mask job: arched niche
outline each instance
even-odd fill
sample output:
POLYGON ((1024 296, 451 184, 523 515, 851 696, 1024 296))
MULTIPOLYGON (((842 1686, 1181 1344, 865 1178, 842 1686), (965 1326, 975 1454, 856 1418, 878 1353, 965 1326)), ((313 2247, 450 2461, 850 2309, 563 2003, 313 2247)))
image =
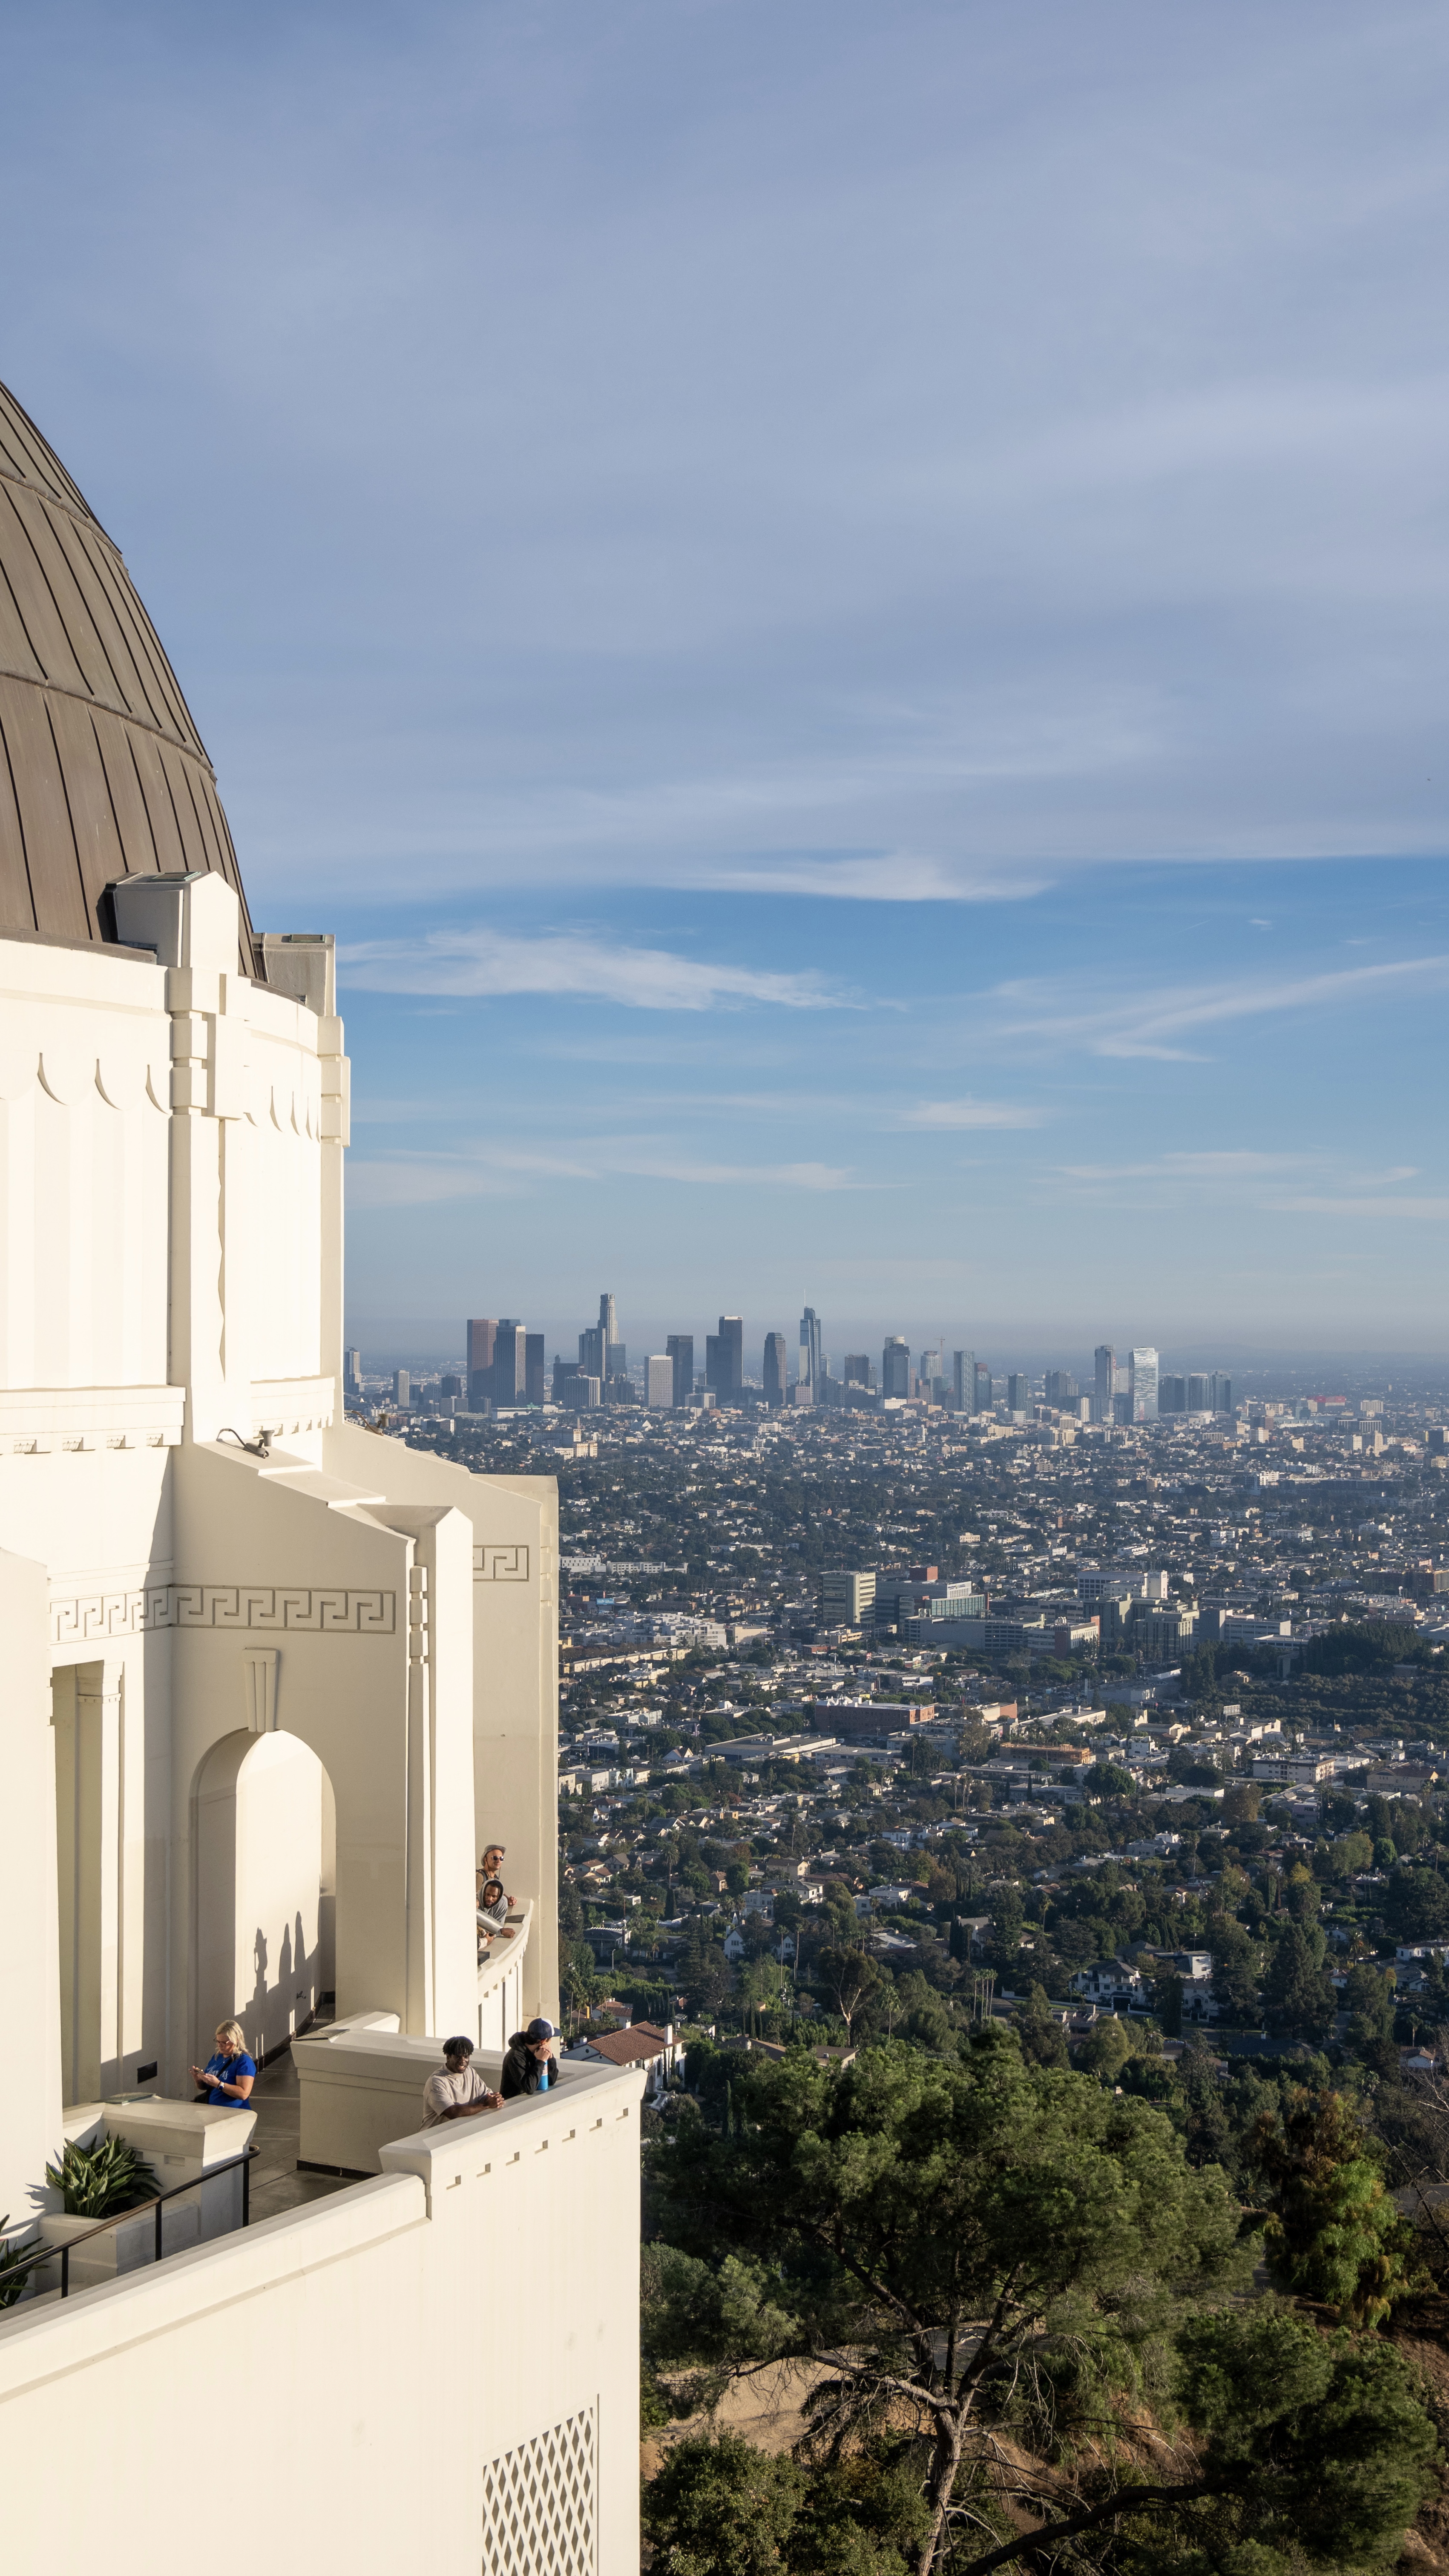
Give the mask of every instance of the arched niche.
POLYGON ((200 1767, 194 1790, 194 1977, 193 2050, 198 2065, 212 2053, 216 2023, 233 2017, 242 2024, 248 2050, 260 2061, 282 2049, 335 1986, 335 1808, 331 1783, 319 1757, 299 1738, 279 1729, 257 1734, 241 1729, 213 1745, 200 1767))

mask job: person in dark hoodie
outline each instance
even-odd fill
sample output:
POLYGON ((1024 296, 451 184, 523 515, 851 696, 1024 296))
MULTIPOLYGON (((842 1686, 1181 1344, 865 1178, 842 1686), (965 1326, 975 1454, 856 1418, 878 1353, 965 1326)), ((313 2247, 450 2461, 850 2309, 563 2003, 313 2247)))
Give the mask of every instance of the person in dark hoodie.
POLYGON ((553 2059, 554 2027, 546 2018, 536 2018, 522 2031, 513 2035, 503 2060, 501 2087, 504 2100, 548 2090, 559 2081, 558 2068, 553 2059))

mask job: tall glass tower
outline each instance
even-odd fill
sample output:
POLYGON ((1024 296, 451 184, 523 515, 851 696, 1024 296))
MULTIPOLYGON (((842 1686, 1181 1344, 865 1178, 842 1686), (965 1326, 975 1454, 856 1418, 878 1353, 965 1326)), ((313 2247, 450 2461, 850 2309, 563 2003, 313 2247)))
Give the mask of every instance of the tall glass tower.
POLYGON ((799 1331, 799 1362, 798 1373, 801 1384, 807 1384, 817 1396, 823 1374, 822 1355, 822 1325, 815 1311, 807 1306, 802 1314, 799 1331))

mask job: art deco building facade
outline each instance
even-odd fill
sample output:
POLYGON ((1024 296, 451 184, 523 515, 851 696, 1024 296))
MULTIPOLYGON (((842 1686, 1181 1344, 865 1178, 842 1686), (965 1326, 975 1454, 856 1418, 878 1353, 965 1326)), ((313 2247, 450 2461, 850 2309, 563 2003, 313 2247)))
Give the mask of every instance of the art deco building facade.
POLYGON ((550 1480, 479 1478, 344 1420, 341 1261, 349 1079, 328 938, 269 937, 253 928, 207 754, 118 552, 21 408, 0 390, 0 1724, 6 1792, 0 1895, 0 2211, 10 2247, 54 2247, 0 2314, 0 2456, 11 2576, 153 2560, 219 2518, 222 2542, 291 2568, 619 2571, 637 2566, 637 2075, 569 2067, 551 2093, 424 2131, 420 2088, 452 2031, 473 2035, 485 2073, 523 2017, 556 2010, 556 1492, 550 1480), (292 2055, 300 2076, 300 2157, 335 2185, 324 2197, 243 2226, 239 2174, 256 2113, 198 2107, 189 2072, 233 2013, 256 2056, 292 2055), (65 2257, 78 2229, 44 2175, 64 2143, 128 2137, 175 2200, 65 2257), (473 1863, 489 1839, 505 1842, 513 1922, 479 1964, 473 1863))

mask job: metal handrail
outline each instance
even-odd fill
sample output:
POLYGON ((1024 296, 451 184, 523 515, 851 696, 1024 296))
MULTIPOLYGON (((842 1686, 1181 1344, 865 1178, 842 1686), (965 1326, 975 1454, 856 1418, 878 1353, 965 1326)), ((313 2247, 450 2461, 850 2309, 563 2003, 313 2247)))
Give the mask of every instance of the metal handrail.
POLYGON ((242 2169, 242 2228, 248 2227, 250 2205, 249 2166, 262 2150, 250 2145, 239 2154, 204 2169, 202 2174, 97 2222, 94 2226, 59 2246, 42 2242, 0 2273, 0 2283, 11 2281, 22 2271, 61 2256, 61 2299, 69 2295, 69 2258, 73 2249, 153 2210, 155 2214, 155 2261, 164 2260, 162 2211, 167 2203, 210 2182, 213 2178, 240 2165, 242 2169))

